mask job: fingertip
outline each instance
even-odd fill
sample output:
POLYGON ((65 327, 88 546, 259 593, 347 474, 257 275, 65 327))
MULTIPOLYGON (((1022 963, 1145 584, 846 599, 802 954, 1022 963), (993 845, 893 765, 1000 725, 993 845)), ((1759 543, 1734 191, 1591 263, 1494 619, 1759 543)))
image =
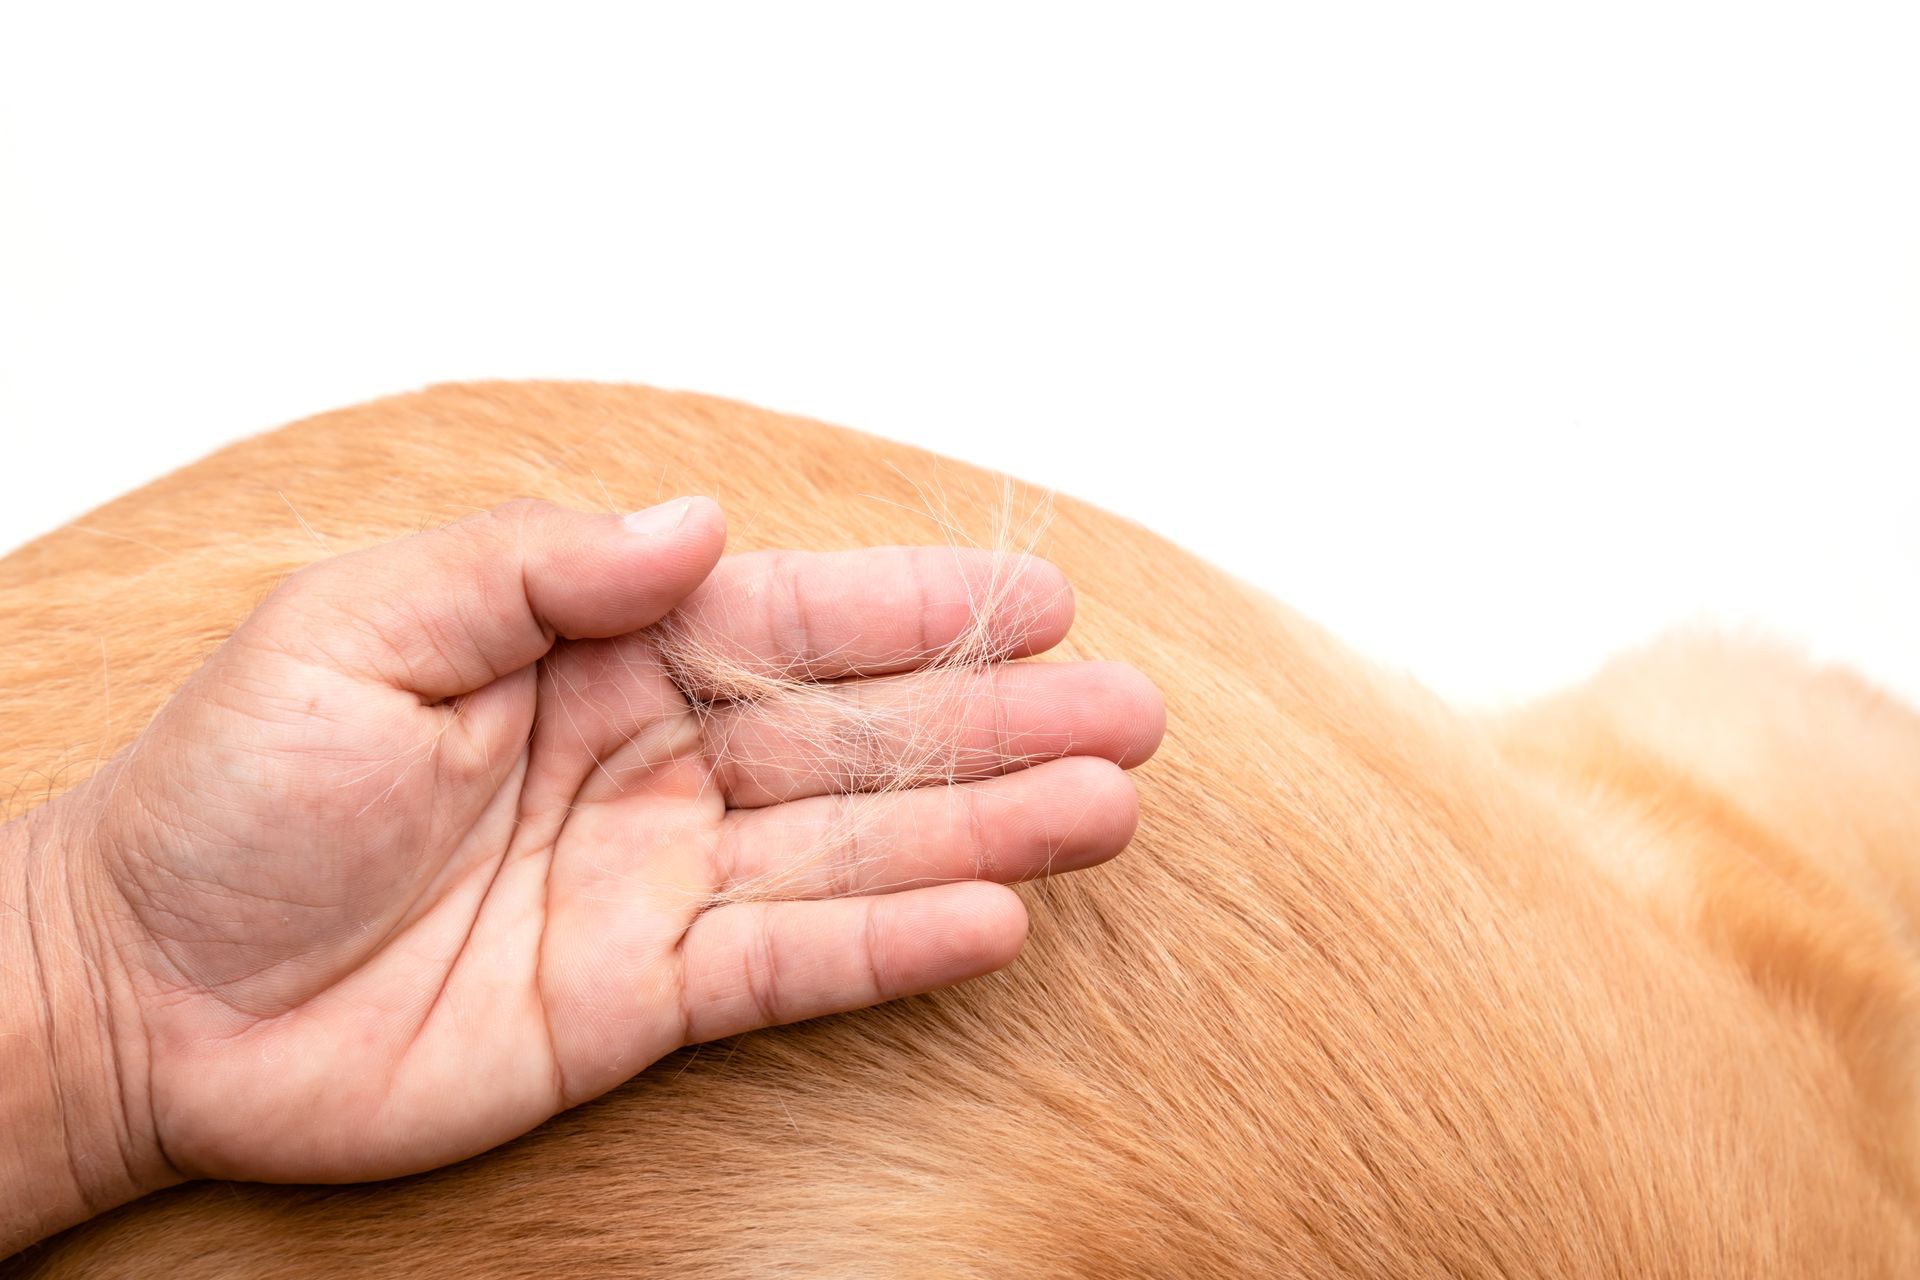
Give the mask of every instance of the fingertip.
POLYGON ((1034 555, 1023 553, 1017 556, 1017 566, 1013 575, 1021 611, 1009 656, 1029 656, 1047 651, 1060 643, 1070 631, 1076 615, 1076 600, 1072 586, 1064 571, 1050 561, 1034 555))
MULTIPOLYGON (((620 518, 615 565, 616 581, 606 584, 613 592, 629 592, 632 598, 607 611, 609 623, 588 634, 617 634, 650 624, 679 604, 713 573, 724 551, 727 524, 720 506, 711 498, 686 495, 620 518)), ((610 598, 604 590, 597 598, 603 608, 610 598)))
POLYGON ((929 967, 920 986, 946 986, 997 971, 1011 964, 1024 946, 1029 930, 1029 918, 1024 902, 1011 888, 987 881, 966 881, 917 890, 893 900, 923 913, 922 930, 929 967))
POLYGON ((1124 769, 1135 768, 1153 757, 1164 739, 1167 726, 1165 700, 1159 689, 1144 673, 1124 663, 1099 663, 1103 698, 1112 711, 1112 722, 1116 730, 1115 749, 1109 758, 1124 769))
POLYGON ((695 495, 684 500, 688 505, 685 526, 699 535, 702 540, 713 543, 717 549, 724 546, 727 530, 725 514, 716 500, 705 496, 695 495))
POLYGON ((715 500, 700 495, 687 499, 689 506, 683 527, 689 550, 698 573, 692 586, 696 587, 712 573, 724 553, 727 535, 727 524, 723 510, 715 500))
POLYGON ((951 886, 962 891, 963 909, 972 913, 971 923, 973 952, 981 966, 977 971, 982 974, 998 970, 1013 962, 1023 948, 1030 930, 1030 919, 1024 900, 1010 887, 991 882, 977 881, 951 886), (965 903, 964 898, 973 898, 973 903, 965 903))
POLYGON ((720 507, 713 499, 702 496, 688 496, 669 500, 626 515, 620 519, 621 529, 628 538, 647 545, 649 552, 656 555, 678 551, 697 559, 717 560, 725 541, 725 517, 720 507))
POLYGON ((1029 830, 1025 838, 1046 858, 1021 873, 1023 879, 1083 869, 1104 863, 1121 853, 1138 830, 1139 798, 1132 779, 1116 762, 1097 756, 1080 756, 1035 765, 1031 773, 1041 789, 1027 805, 1029 830))
POLYGON ((1089 785, 1089 807, 1094 814, 1089 842, 1097 855, 1082 865, 1091 865, 1115 856, 1129 845, 1137 832, 1140 818, 1139 792, 1131 777, 1116 763, 1095 759, 1088 762, 1097 767, 1089 785))

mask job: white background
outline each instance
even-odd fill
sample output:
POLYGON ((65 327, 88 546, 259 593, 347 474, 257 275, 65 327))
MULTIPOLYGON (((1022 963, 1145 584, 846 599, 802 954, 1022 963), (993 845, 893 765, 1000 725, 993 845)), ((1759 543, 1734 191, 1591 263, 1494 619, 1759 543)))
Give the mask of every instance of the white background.
POLYGON ((1666 3, 1168 6, 525 6, 508 18, 475 7, 11 4, 0 14, 0 549, 243 434, 374 395, 464 376, 587 376, 706 390, 842 422, 1013 471, 1128 514, 1270 589, 1367 651, 1469 701, 1505 700, 1578 677, 1609 652, 1691 619, 1760 624, 1920 698, 1920 518, 1914 493, 1920 371, 1920 42, 1907 5, 1666 3))

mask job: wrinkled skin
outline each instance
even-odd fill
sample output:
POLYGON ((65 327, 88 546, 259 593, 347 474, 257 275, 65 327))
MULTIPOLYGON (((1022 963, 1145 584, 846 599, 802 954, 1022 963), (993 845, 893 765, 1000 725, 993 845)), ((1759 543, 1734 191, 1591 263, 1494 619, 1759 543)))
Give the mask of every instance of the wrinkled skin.
POLYGON ((344 1182, 421 1170, 484 1150, 622 1081, 680 1045, 940 987, 1007 965, 1025 940, 1025 911, 1003 882, 1102 861, 1124 847, 1137 817, 1127 767, 1151 754, 1164 725, 1158 696, 1139 674, 1113 664, 995 664, 953 684, 912 670, 969 623, 968 596, 981 574, 1009 575, 1017 602, 998 650, 1017 657, 1057 643, 1071 619, 1071 594, 1051 565, 932 549, 720 557, 725 533, 718 508, 695 498, 622 519, 529 503, 312 567, 276 590, 159 714, 134 747, 61 804, 91 814, 89 856, 75 859, 92 947, 108 967, 123 1108, 175 1175, 344 1182), (677 685, 644 628, 677 606, 689 632, 765 669, 836 681, 820 715, 889 708, 881 723, 955 742, 957 767, 880 794, 851 794, 871 778, 809 754, 794 725, 677 685), (781 901, 728 901, 729 888, 772 875, 781 901), (841 833, 858 829, 859 861, 844 861, 841 833))

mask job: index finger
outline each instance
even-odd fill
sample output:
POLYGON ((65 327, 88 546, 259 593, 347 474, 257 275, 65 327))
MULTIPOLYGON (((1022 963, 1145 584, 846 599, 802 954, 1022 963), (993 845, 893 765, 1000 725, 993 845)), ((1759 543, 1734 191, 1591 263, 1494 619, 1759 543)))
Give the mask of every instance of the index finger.
POLYGON ((686 693, 704 700, 753 696, 755 680, 825 680, 911 671, 941 658, 963 655, 973 661, 1027 656, 1050 648, 1065 637, 1074 616, 1073 594, 1061 570, 1045 560, 1022 554, 942 547, 894 547, 830 553, 771 551, 728 556, 663 624, 665 653, 686 693))

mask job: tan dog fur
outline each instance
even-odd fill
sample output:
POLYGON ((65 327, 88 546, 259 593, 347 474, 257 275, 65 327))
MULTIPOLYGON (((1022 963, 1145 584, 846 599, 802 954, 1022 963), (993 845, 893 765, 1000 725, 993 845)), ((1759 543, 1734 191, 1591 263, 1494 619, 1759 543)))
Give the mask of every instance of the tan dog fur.
MULTIPOLYGON (((1675 641, 1616 665, 1585 688, 1502 720, 1462 717, 1411 684, 1374 670, 1283 608, 1124 520, 1063 500, 1041 550, 1067 569, 1080 603, 1069 655, 1122 658, 1146 670, 1168 695, 1167 744, 1140 776, 1144 820, 1134 848, 1114 865, 1027 887, 1034 936, 1014 969, 950 993, 678 1053, 624 1088, 464 1166, 396 1183, 338 1189, 192 1184, 134 1204, 27 1252, 11 1270, 29 1276, 673 1275, 678 1276, 1892 1276, 1920 1274, 1920 1062, 1920 719, 1847 674, 1812 670, 1786 654, 1715 640, 1675 641)), ((123 745, 204 654, 293 566, 528 494, 586 507, 632 507, 683 491, 714 494, 732 515, 732 550, 937 541, 920 508, 936 486, 962 527, 984 529, 1003 494, 998 481, 918 451, 722 401, 605 385, 451 386, 324 416, 220 452, 0 561, 0 761, 15 817, 123 745)))

